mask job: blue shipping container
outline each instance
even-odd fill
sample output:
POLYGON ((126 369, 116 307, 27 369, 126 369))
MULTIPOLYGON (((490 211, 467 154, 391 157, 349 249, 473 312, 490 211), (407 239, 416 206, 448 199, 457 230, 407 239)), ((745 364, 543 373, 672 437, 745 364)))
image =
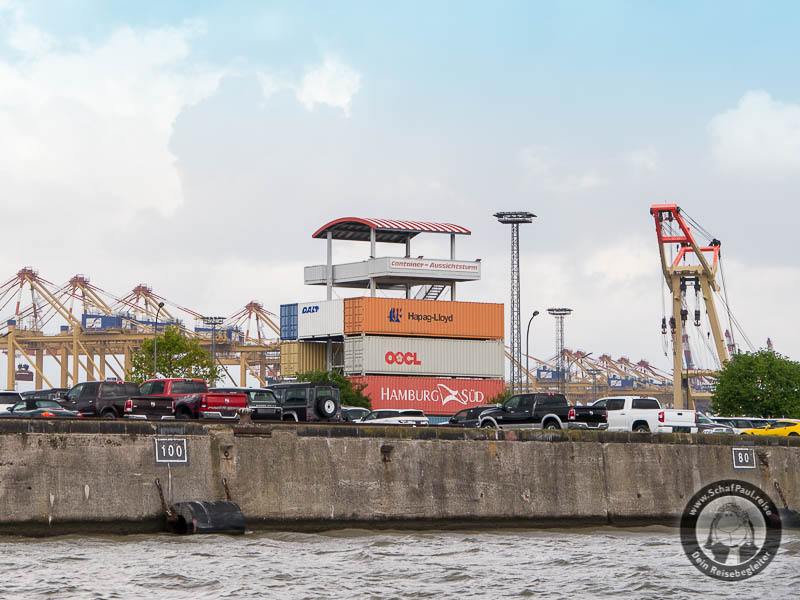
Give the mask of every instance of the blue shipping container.
POLYGON ((296 340, 298 337, 298 306, 297 302, 292 304, 284 304, 280 306, 280 335, 282 340, 296 340))
POLYGON ((84 313, 82 315, 81 324, 83 329, 122 329, 122 316, 118 315, 109 315, 84 313))
POLYGON ((609 377, 608 381, 609 388, 618 389, 630 389, 634 387, 635 380, 632 378, 609 377))

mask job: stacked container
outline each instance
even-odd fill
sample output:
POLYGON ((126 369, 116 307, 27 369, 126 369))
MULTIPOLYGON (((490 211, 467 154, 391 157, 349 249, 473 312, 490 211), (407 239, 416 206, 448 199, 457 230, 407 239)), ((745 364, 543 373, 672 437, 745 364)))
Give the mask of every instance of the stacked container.
POLYGON ((287 304, 281 305, 280 312, 281 352, 281 375, 285 377, 312 370, 323 370, 342 364, 343 315, 343 300, 338 300, 287 304), (328 344, 332 344, 328 355, 328 344))
POLYGON ((343 304, 344 372, 355 382, 365 386, 364 392, 371 397, 373 408, 418 408, 434 415, 448 415, 464 408, 481 405, 502 392, 504 369, 503 323, 503 305, 466 302, 433 301, 362 297, 346 299, 343 304))

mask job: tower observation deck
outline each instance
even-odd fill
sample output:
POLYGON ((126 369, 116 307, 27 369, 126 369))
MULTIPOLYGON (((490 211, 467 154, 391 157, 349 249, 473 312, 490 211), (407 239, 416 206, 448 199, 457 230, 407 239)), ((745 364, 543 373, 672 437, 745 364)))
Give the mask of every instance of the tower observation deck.
POLYGON ((450 300, 456 300, 456 283, 481 280, 481 260, 465 261, 456 259, 456 235, 471 235, 470 230, 456 224, 346 217, 329 222, 318 229, 311 237, 327 240, 326 264, 305 267, 304 279, 306 285, 323 285, 327 287, 327 299, 333 298, 333 287, 370 289, 370 296, 375 296, 377 290, 404 291, 406 298, 411 298, 411 287, 421 286, 420 298, 437 299, 445 288, 450 288, 450 300), (412 239, 423 232, 450 235, 449 258, 412 257, 412 239), (366 260, 333 265, 333 240, 370 242, 370 254, 366 260), (406 245, 403 257, 377 257, 376 252, 378 242, 406 245))

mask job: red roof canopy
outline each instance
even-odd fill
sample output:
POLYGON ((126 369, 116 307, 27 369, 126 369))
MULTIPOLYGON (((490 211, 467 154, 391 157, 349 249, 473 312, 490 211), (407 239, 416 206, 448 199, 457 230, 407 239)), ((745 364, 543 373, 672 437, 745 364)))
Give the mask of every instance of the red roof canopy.
POLYGON ((361 241, 370 241, 370 230, 375 230, 376 242, 403 243, 420 233, 434 233, 470 235, 470 230, 455 224, 418 221, 378 219, 351 217, 344 217, 332 221, 322 226, 313 234, 312 238, 326 238, 329 231, 334 239, 361 241))

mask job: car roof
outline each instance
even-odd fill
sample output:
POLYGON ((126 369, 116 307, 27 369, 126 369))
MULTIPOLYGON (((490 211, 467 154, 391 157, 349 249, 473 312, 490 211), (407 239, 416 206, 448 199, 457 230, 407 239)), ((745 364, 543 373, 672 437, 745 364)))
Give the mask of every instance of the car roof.
POLYGON ((597 401, 601 400, 614 399, 647 399, 658 400, 657 398, 650 396, 625 395, 612 395, 610 396, 605 396, 597 399, 597 401))

